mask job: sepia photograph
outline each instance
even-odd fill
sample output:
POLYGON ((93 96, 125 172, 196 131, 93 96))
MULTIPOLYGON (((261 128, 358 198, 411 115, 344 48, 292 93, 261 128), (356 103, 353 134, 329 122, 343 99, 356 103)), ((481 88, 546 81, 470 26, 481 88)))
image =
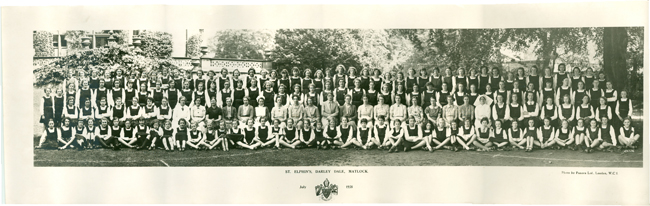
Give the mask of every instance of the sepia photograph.
POLYGON ((265 2, 255 5, 139 5, 2 7, 2 36, 3 100, 2 195, 6 203, 33 204, 284 204, 342 203, 423 204, 647 205, 650 201, 647 115, 644 74, 648 65, 648 1, 610 2, 505 3, 453 2, 424 5, 274 5, 265 2))
POLYGON ((539 166, 562 167, 642 167, 644 27, 571 27, 564 28, 415 29, 206 29, 165 31, 151 30, 39 30, 33 32, 34 108, 34 166, 112 167, 221 166, 539 166))

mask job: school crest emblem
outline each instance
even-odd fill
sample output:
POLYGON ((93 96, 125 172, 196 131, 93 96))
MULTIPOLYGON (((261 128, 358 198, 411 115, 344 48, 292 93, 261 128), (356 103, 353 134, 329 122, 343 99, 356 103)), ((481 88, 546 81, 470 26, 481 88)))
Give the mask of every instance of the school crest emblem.
POLYGON ((326 177, 326 179, 322 184, 315 186, 316 194, 316 196, 320 197, 323 201, 329 201, 332 197, 334 195, 338 195, 338 186, 335 184, 330 184, 329 180, 326 177))

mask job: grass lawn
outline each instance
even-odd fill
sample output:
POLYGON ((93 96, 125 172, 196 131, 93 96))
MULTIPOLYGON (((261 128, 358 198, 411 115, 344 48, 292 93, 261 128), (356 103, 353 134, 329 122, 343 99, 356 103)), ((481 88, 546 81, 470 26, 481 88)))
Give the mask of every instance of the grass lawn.
POLYGON ((437 151, 433 153, 417 150, 390 154, 383 150, 358 150, 354 149, 320 150, 310 148, 298 150, 290 149, 275 150, 271 149, 251 150, 232 149, 228 152, 214 150, 210 151, 200 151, 192 150, 168 152, 162 150, 144 151, 139 151, 132 149, 124 149, 117 151, 106 149, 87 150, 83 151, 69 150, 60 151, 35 149, 34 166, 106 166, 110 167, 133 166, 141 167, 156 166, 162 167, 169 166, 528 166, 577 167, 642 167, 643 155, 640 148, 633 152, 617 153, 603 152, 585 153, 568 150, 540 150, 529 153, 522 151, 509 151, 487 152, 465 151, 454 152, 445 150, 437 151))

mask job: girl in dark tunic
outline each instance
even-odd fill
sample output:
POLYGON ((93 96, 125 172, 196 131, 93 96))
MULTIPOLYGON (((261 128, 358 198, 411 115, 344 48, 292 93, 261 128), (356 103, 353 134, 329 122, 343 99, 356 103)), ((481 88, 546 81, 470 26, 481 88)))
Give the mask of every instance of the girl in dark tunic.
POLYGON ((597 147, 602 143, 602 139, 600 136, 600 128, 598 127, 598 123, 599 122, 594 119, 589 122, 590 127, 586 129, 586 135, 585 139, 586 151, 587 153, 591 153, 593 150, 593 148, 597 147))
POLYGON ((35 148, 40 149, 56 149, 57 147, 57 143, 58 139, 61 139, 61 133, 60 129, 55 127, 55 124, 54 119, 48 119, 47 122, 47 126, 43 132, 40 138, 39 143, 35 148))
POLYGON ((162 144, 164 147, 166 151, 173 151, 174 149, 174 134, 175 130, 172 127, 172 125, 171 120, 164 120, 164 125, 162 129, 163 134, 161 138, 162 144))
POLYGON ((42 123, 46 128, 50 120, 49 119, 54 119, 54 99, 52 95, 51 94, 51 89, 49 88, 45 88, 44 90, 44 94, 42 98, 41 104, 43 108, 42 113, 40 119, 40 123, 42 123))
POLYGON ((555 149, 563 149, 568 147, 573 150, 575 150, 575 147, 573 147, 574 139, 573 133, 569 127, 569 123, 566 119, 561 122, 561 127, 555 131, 555 143, 557 148, 555 149))
POLYGON ((63 90, 60 88, 56 90, 56 94, 53 98, 54 103, 53 107, 54 111, 53 118, 55 125, 60 125, 65 103, 64 101, 63 90))
POLYGON ((285 133, 284 137, 279 139, 278 141, 280 145, 295 149, 298 144, 300 144, 298 131, 299 130, 294 127, 294 123, 293 119, 288 119, 286 125, 287 125, 284 129, 285 133))
POLYGON ((175 129, 173 136, 175 137, 176 143, 175 145, 178 147, 179 151, 184 151, 189 137, 190 136, 189 131, 187 128, 187 121, 184 119, 180 119, 178 123, 178 128, 175 129))
POLYGON ((254 120, 249 118, 246 122, 246 126, 243 130, 244 136, 245 137, 235 143, 242 147, 247 149, 254 150, 258 148, 261 144, 260 144, 257 131, 258 132, 254 126, 254 120))

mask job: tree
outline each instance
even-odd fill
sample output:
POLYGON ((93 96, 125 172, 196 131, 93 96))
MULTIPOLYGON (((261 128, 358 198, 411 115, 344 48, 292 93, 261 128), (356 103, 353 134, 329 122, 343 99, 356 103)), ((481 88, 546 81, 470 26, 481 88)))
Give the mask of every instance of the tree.
POLYGON ((187 40, 186 47, 186 56, 189 57, 199 57, 201 54, 201 49, 200 47, 202 43, 202 40, 201 35, 197 34, 194 35, 193 35, 187 40))
POLYGON ((509 39, 508 43, 510 48, 516 51, 523 51, 533 46, 534 51, 537 56, 537 64, 539 68, 551 67, 553 68, 555 64, 555 60, 562 55, 568 56, 577 55, 587 55, 587 44, 594 39, 595 32, 595 28, 584 27, 586 28, 528 28, 506 29, 504 34, 509 39))
POLYGON ((302 69, 307 68, 315 68, 319 69, 332 68, 339 64, 360 68, 359 58, 351 50, 354 30, 346 29, 281 29, 276 32, 275 38, 276 46, 275 44, 274 67, 278 69, 288 69, 294 66, 298 66, 302 69))
POLYGON ((172 43, 172 35, 166 32, 152 31, 145 31, 140 34, 142 44, 140 47, 144 56, 148 57, 157 58, 170 58, 173 48, 172 43))
POLYGON ((364 30, 359 30, 354 33, 350 50, 352 54, 358 57, 358 63, 364 68, 368 68, 372 69, 376 68, 387 71, 397 67, 406 62, 413 53, 413 45, 406 39, 401 36, 391 34, 390 30, 376 29, 362 29, 364 30))
POLYGON ((620 91, 626 87, 628 75, 627 64, 626 59, 627 61, 626 55, 628 43, 628 37, 627 30, 622 27, 606 27, 603 31, 603 70, 608 78, 609 81, 612 81, 614 88, 620 91))
POLYGON ((215 58, 253 59, 264 59, 264 50, 273 48, 274 42, 274 31, 270 30, 249 30, 245 29, 243 30, 223 30, 216 32, 215 36, 209 39, 208 47, 210 51, 215 53, 215 58))
POLYGON ((54 35, 50 32, 44 31, 37 31, 34 35, 33 40, 33 44, 35 52, 35 56, 38 57, 44 57, 53 56, 54 49, 52 36, 54 35))
POLYGON ((397 35, 391 30, 353 29, 292 29, 290 30, 278 30, 275 36, 276 45, 275 50, 274 66, 281 69, 296 66, 302 69, 307 68, 317 69, 334 68, 337 64, 342 64, 347 67, 353 66, 358 69, 363 68, 389 70, 398 67, 408 60, 413 53, 413 45, 403 36, 397 35))
POLYGON ((412 42, 416 51, 409 61, 405 65, 405 67, 418 69, 420 68, 429 69, 434 67, 449 68, 455 69, 461 67, 473 68, 490 63, 498 63, 502 61, 502 57, 499 50, 502 44, 508 39, 504 37, 505 30, 501 29, 400 29, 395 31, 412 42))

